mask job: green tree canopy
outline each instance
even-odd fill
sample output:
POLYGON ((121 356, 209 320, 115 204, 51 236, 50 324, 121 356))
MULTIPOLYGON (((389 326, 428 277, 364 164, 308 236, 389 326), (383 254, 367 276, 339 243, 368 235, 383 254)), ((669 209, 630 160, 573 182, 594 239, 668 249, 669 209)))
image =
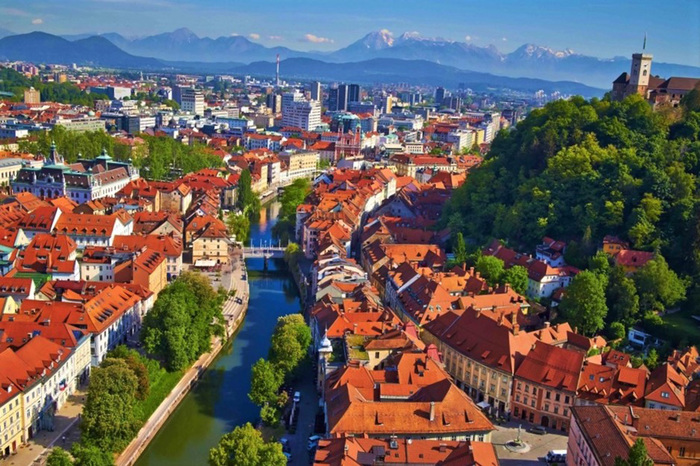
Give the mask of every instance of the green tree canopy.
POLYGON ((604 327, 604 320, 608 311, 606 304, 604 287, 601 278, 591 271, 583 271, 576 275, 568 287, 560 305, 562 311, 565 318, 573 327, 577 327, 579 332, 592 336, 604 327))
POLYGON ((500 283, 505 271, 503 261, 494 256, 480 256, 476 263, 475 268, 488 282, 492 286, 500 283))
POLYGON ((48 457, 46 463, 47 466, 72 466, 73 462, 71 456, 65 450, 60 447, 54 447, 48 457))
POLYGON ((76 466, 114 466, 114 461, 112 453, 95 446, 89 445, 83 445, 79 443, 75 443, 72 447, 71 452, 75 460, 73 464, 76 466))
POLYGON ((282 451, 282 445, 277 442, 264 442, 261 433, 253 427, 249 422, 244 425, 236 427, 232 432, 224 435, 217 446, 211 449, 209 455, 209 466, 283 466, 287 464, 286 458, 282 451))
POLYGON ((252 366, 251 375, 251 387, 248 396, 252 402, 259 406, 276 401, 278 392, 282 382, 282 378, 280 372, 269 362, 261 358, 252 366))
POLYGON ((527 291, 528 287, 528 272, 526 268, 520 265, 516 265, 504 271, 502 278, 502 280, 506 283, 510 284, 514 290, 520 294, 525 295, 527 291))
POLYGON ((136 399, 138 384, 137 377, 124 360, 109 358, 104 361, 102 366, 93 369, 91 373, 89 388, 81 425, 83 442, 88 445, 92 445, 109 452, 115 452, 124 448, 135 435, 140 425, 133 409, 136 399))
POLYGON ((638 322, 640 318, 639 307, 639 298, 634 280, 628 277, 622 267, 615 267, 610 270, 608 278, 608 283, 606 289, 606 302, 608 310, 607 322, 619 322, 627 326, 631 326, 638 322))
POLYGON ((294 370, 305 355, 308 348, 311 343, 311 335, 309 327, 305 323, 301 314, 290 314, 279 318, 271 339, 271 344, 269 352, 269 361, 284 375, 288 374, 294 370))
POLYGON ((649 457, 643 438, 637 438, 637 439, 630 449, 627 460, 619 457, 615 457, 615 466, 653 466, 654 462, 649 457))
POLYGON ((223 317, 221 313, 222 305, 225 299, 225 293, 219 293, 214 290, 205 276, 197 272, 184 272, 172 283, 161 292, 153 308, 144 319, 141 335, 142 340, 147 351, 163 359, 167 368, 171 370, 182 370, 193 362, 202 354, 210 349, 212 335, 221 334, 223 317))
POLYGON ((657 254, 655 258, 651 260, 634 274, 633 278, 639 293, 639 301, 641 312, 652 311, 662 311, 677 304, 686 298, 686 283, 678 277, 674 271, 670 269, 666 261, 663 256, 657 254))

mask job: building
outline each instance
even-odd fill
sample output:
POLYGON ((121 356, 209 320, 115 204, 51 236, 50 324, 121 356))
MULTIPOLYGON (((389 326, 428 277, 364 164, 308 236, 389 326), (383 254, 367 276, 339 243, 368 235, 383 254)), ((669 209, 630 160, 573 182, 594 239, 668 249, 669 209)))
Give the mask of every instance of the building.
POLYGON ((655 107, 659 105, 668 105, 677 107, 684 96, 700 84, 700 78, 682 77, 673 77, 666 79, 651 75, 653 55, 645 53, 633 53, 632 58, 630 73, 624 72, 612 83, 612 100, 621 100, 630 95, 639 94, 655 107))
POLYGON ((131 181, 139 178, 139 171, 129 162, 114 161, 104 150, 101 155, 91 160, 82 159, 73 164, 65 165, 63 158, 56 150, 56 146, 52 144, 48 158, 44 166, 40 168, 24 167, 18 171, 15 180, 10 183, 14 193, 29 192, 40 198, 53 198, 65 196, 77 203, 82 203, 108 196, 113 196, 131 181))
MULTIPOLYGON (((361 98, 361 90, 359 84, 348 84, 347 87, 347 103, 360 102, 361 98)), ((347 107, 344 109, 347 110, 347 107)))
POLYGON ((327 430, 330 437, 365 436, 371 438, 384 438, 392 436, 398 439, 406 439, 490 441, 493 425, 469 397, 452 383, 449 376, 437 363, 424 353, 403 353, 391 362, 386 362, 384 370, 370 370, 363 366, 346 366, 331 373, 326 380, 323 397, 327 430))
POLYGON ((447 94, 446 90, 442 87, 438 87, 435 92, 435 104, 439 106, 441 106, 447 94))
POLYGON ((492 444, 484 442, 387 439, 380 439, 356 437, 345 437, 320 440, 314 456, 313 466, 354 466, 358 465, 373 466, 378 465, 410 466, 425 465, 450 466, 478 465, 483 466, 498 466, 499 462, 492 444))
POLYGON ((15 179, 17 175, 24 165, 24 160, 19 158, 2 158, 0 161, 0 185, 5 186, 10 185, 11 181, 15 179))
POLYGON ((282 95, 271 93, 266 96, 266 105, 269 110, 274 114, 280 113, 282 110, 282 95))
POLYGON ((585 354, 583 352, 562 348, 538 341, 527 354, 516 371, 514 379, 515 383, 513 407, 513 416, 535 424, 566 432, 569 426, 570 410, 574 403, 585 354))
POLYGON ((317 168, 317 165, 320 159, 320 154, 316 151, 304 151, 286 150, 278 154, 279 159, 287 166, 287 179, 293 180, 299 178, 312 178, 317 168))
POLYGON ((71 131, 81 132, 94 131, 105 131, 105 121, 101 119, 93 117, 80 117, 78 118, 57 118, 52 121, 52 125, 59 125, 71 131))
POLYGON ((578 406, 572 408, 571 428, 569 432, 567 466, 614 466, 616 457, 627 458, 631 447, 637 439, 642 439, 647 449, 648 456, 655 465, 671 465, 686 466, 697 465, 700 454, 700 419, 694 412, 684 412, 678 413, 662 410, 615 406, 578 406))
POLYGON ((320 82, 316 81, 315 81, 311 83, 311 99, 314 100, 321 102, 323 99, 322 87, 320 82))
MULTIPOLYGON (((346 111, 348 107, 348 84, 341 84, 336 86, 329 87, 328 108, 329 111, 346 111)), ((359 89, 358 92, 359 95, 359 89)))
POLYGON ((84 214, 66 213, 61 215, 54 228, 54 233, 61 235, 65 235, 72 239, 77 245, 78 249, 83 249, 89 246, 112 246, 115 236, 122 235, 130 235, 133 230, 133 221, 131 217, 123 211, 109 215, 84 214))
POLYGON ((312 131, 321 125, 321 104, 319 101, 293 100, 285 102, 283 96, 282 113, 282 125, 285 126, 297 127, 307 131, 312 131))
POLYGON ((29 88, 24 91, 24 103, 29 104, 37 104, 41 103, 40 92, 32 87, 29 88))
POLYGON ((204 116, 205 105, 204 96, 201 92, 191 88, 182 88, 180 96, 181 101, 180 103, 182 111, 194 114, 195 115, 204 116))

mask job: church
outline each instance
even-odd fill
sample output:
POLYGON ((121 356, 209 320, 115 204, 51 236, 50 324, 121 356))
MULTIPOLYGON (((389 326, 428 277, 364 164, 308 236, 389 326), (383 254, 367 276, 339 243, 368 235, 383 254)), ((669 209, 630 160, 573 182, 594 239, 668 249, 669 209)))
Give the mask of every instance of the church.
POLYGON ((665 79, 651 74, 651 70, 653 55, 645 53, 634 53, 632 57, 632 61, 630 73, 624 72, 612 83, 612 100, 620 101, 629 95, 636 94, 642 95, 646 100, 656 108, 658 105, 677 107, 684 96, 700 84, 700 78, 678 77, 672 77, 665 79))
POLYGON ((91 160, 80 159, 75 163, 66 165, 62 156, 58 153, 53 143, 44 165, 40 168, 26 167, 20 169, 14 181, 10 181, 13 193, 30 192, 41 199, 66 196, 77 203, 83 203, 108 196, 113 196, 131 181, 139 178, 139 171, 129 162, 114 161, 104 149, 101 155, 91 160))

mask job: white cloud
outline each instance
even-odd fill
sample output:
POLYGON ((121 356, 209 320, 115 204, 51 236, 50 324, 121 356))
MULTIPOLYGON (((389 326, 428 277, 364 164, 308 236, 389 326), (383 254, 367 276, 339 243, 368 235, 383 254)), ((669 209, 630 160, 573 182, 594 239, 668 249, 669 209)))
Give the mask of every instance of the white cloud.
POLYGON ((318 44, 325 43, 334 43, 334 40, 329 38, 321 37, 315 35, 308 33, 310 34, 305 34, 304 38, 301 40, 304 41, 318 44))
POLYGON ((43 19, 39 18, 36 18, 31 21, 31 23, 34 25, 38 25, 43 24, 43 19))
POLYGON ((4 15, 11 16, 29 16, 29 14, 25 11, 18 9, 14 8, 10 8, 4 7, 6 8, 0 8, 0 12, 4 15))
POLYGON ((508 40, 506 37, 502 37, 502 41, 505 42, 508 40))
POLYGON ((247 36, 251 39, 254 40, 259 40, 260 38, 260 34, 255 33, 251 33, 247 36))
POLYGON ((232 36, 239 36, 240 34, 236 32, 233 32, 229 35, 232 36))
POLYGON ((282 40, 283 38, 282 36, 278 35, 271 35, 267 37, 269 38, 267 39, 272 40, 282 40))
POLYGON ((464 39, 465 39, 466 42, 471 42, 472 40, 472 36, 468 35, 466 35, 464 39))

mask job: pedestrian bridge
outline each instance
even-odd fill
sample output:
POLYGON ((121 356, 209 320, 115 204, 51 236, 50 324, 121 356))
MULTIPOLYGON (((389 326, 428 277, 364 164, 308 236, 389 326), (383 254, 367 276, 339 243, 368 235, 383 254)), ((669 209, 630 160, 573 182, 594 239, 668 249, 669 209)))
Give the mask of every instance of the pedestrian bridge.
POLYGON ((281 246, 256 246, 252 245, 243 247, 243 258, 263 258, 267 259, 272 258, 284 258, 284 253, 286 248, 281 246))

